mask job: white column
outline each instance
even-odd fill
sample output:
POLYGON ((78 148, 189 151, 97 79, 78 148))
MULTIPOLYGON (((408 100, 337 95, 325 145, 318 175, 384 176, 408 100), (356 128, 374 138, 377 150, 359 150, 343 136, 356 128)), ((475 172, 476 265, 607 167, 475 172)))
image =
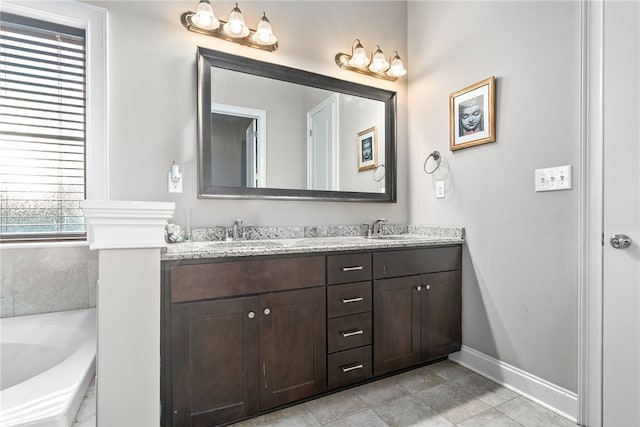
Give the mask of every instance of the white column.
POLYGON ((98 331, 97 368, 97 426, 134 426, 138 427, 149 426, 157 427, 160 423, 160 290, 160 248, 165 246, 164 229, 168 219, 173 217, 174 203, 157 202, 105 201, 84 201, 81 205, 86 219, 89 244, 92 250, 99 250, 99 278, 97 290, 97 327, 98 331))

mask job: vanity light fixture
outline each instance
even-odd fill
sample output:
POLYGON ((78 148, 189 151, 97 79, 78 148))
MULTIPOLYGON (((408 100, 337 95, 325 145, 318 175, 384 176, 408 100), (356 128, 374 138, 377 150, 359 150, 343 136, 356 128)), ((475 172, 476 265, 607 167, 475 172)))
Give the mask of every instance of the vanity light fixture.
POLYGON ((200 0, 195 13, 190 11, 186 12, 181 15, 181 21, 184 27, 190 31, 219 38, 267 51, 274 51, 278 48, 277 38, 273 33, 271 25, 264 11, 262 17, 258 23, 256 31, 250 28, 245 24, 242 12, 239 8, 237 3, 230 13, 227 21, 220 20, 216 18, 209 0, 200 0))
POLYGON ((394 50, 394 54, 388 61, 379 45, 375 45, 370 58, 367 54, 359 39, 355 39, 352 45, 352 51, 351 55, 343 53, 336 54, 335 61, 340 68, 383 79, 394 81, 399 77, 404 76, 407 72, 402 61, 399 56, 398 52, 394 50))

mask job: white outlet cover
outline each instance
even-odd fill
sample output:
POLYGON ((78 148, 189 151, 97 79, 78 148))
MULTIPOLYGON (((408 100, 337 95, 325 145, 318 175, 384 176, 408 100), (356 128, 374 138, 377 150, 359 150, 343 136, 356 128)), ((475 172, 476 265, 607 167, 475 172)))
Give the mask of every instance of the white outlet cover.
POLYGON ((176 183, 172 182, 171 176, 171 172, 168 172, 167 176, 168 180, 168 192, 171 193, 182 193, 183 190, 182 185, 182 175, 180 172, 179 177, 179 179, 176 183))
POLYGON ((572 187, 571 171, 572 169, 571 165, 566 165, 564 166, 540 169, 535 170, 535 191, 538 192, 564 190, 571 189, 572 187))
POLYGON ((445 197, 445 182, 443 181, 436 181, 436 198, 438 198, 440 199, 445 197))

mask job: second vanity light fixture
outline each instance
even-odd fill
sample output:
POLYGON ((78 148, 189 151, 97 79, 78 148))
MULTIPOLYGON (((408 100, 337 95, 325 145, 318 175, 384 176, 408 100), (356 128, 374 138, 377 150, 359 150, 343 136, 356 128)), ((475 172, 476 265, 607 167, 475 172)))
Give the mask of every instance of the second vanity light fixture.
POLYGON ((269 51, 275 51, 278 46, 277 39, 272 30, 271 25, 264 12, 255 30, 251 29, 246 25, 241 11, 237 3, 230 13, 227 22, 223 21, 216 18, 209 0, 200 0, 196 12, 186 12, 182 14, 181 19, 182 25, 190 31, 211 36, 238 43, 247 46, 269 51))
POLYGON ((385 56, 379 45, 374 45, 370 59, 359 39, 355 39, 352 45, 352 51, 351 55, 343 53, 336 54, 335 59, 336 64, 341 68, 387 80, 394 81, 399 77, 404 76, 407 72, 402 61, 399 56, 396 50, 388 62, 385 56))

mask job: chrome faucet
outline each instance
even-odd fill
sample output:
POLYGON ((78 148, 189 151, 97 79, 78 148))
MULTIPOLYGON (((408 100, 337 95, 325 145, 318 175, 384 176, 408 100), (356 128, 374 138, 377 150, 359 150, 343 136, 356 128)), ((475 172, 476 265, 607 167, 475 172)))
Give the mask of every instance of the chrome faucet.
POLYGON ((228 236, 231 240, 235 240, 242 239, 243 237, 244 232, 243 227, 243 220, 241 219, 236 219, 233 224, 232 227, 231 232, 228 236))
POLYGON ((381 235, 382 233, 382 225, 386 223, 387 219, 383 219, 381 218, 374 221, 371 228, 371 234, 376 235, 381 235))

